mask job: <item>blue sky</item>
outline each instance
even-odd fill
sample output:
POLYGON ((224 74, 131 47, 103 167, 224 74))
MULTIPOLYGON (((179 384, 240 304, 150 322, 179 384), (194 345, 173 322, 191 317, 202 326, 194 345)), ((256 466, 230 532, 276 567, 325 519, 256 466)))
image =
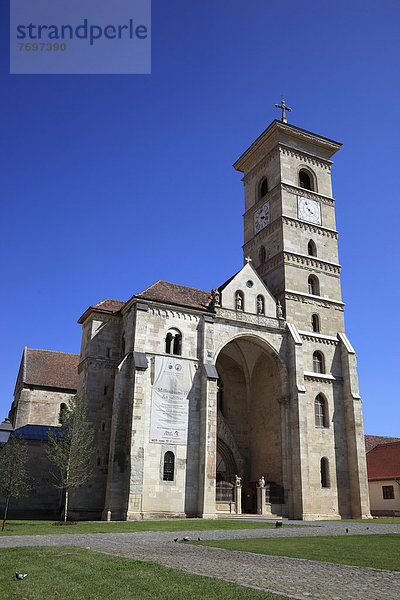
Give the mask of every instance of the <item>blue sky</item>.
POLYGON ((160 279, 208 290, 220 284, 241 267, 243 193, 240 174, 231 169, 234 161, 274 118, 281 116, 274 106, 283 94, 294 111, 289 116, 290 123, 344 143, 335 158, 333 177, 347 333, 357 352, 366 434, 399 436, 397 299, 399 295, 397 244, 399 211, 397 193, 399 118, 399 3, 391 0, 356 2, 280 2, 224 0, 152 0, 152 75, 8 75, 8 9, 3 2, 0 9, 1 51, 0 55, 1 163, 3 306, 1 317, 1 419, 7 415, 24 346, 80 353, 80 326, 75 322, 88 306, 107 297, 124 300, 160 279))

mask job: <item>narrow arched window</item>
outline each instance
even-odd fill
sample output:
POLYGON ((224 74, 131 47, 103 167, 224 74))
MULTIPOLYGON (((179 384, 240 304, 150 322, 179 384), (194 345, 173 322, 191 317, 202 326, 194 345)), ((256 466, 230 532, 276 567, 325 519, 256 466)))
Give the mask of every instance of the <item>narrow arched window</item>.
POLYGON ((243 291, 242 293, 239 289, 235 294, 235 306, 236 310, 243 311, 244 311, 244 298, 243 291))
POLYGON ((164 456, 163 473, 163 480, 166 481, 173 481, 174 479, 174 464, 175 460, 174 453, 171 451, 167 451, 164 456))
POLYGON ((327 405, 325 400, 321 394, 318 394, 316 398, 314 403, 315 415, 315 423, 316 427, 328 427, 327 405))
POLYGON ((313 240, 310 240, 308 243, 308 255, 311 256, 316 257, 317 255, 317 250, 316 245, 313 240))
POLYGON ((320 332, 320 320, 318 315, 317 314, 313 314, 311 317, 311 321, 312 331, 315 332, 320 332))
POLYGON ((125 336, 122 336, 121 345, 121 356, 125 356, 125 336))
POLYGON ((302 169, 299 173, 299 187, 309 190, 313 190, 311 177, 310 176, 308 172, 302 169))
POLYGON ((268 182, 267 178, 264 178, 261 183, 260 188, 260 199, 268 193, 268 182))
POLYGON ((262 315, 266 314, 265 313, 265 303, 264 298, 262 295, 258 295, 257 298, 257 314, 262 315))
POLYGON ((259 261, 260 265, 264 263, 266 260, 266 251, 264 246, 261 246, 259 252, 259 261))
POLYGON ((322 353, 318 351, 317 351, 313 353, 313 371, 316 373, 323 373, 325 372, 324 365, 324 358, 322 353))
POLYGON ((319 281, 317 277, 313 275, 310 275, 308 279, 308 293, 312 295, 320 295, 319 281))
POLYGON ((321 487, 325 488, 330 487, 329 476, 329 463, 327 457, 322 457, 320 463, 321 487))
POLYGON ((59 415, 59 424, 63 425, 65 414, 66 409, 67 411, 67 407, 66 403, 62 403, 60 404, 59 415))
POLYGON ((170 329, 167 333, 165 340, 165 352, 168 354, 176 355, 180 356, 182 353, 182 335, 178 329, 170 329))

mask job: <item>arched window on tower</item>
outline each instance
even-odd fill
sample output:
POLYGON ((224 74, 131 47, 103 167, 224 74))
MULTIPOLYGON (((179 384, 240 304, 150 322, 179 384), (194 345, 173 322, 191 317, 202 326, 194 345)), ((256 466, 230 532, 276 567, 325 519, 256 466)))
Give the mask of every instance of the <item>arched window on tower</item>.
POLYGON ((242 291, 238 290, 235 294, 235 306, 236 310, 243 311, 244 311, 244 295, 242 291))
POLYGON ((326 428, 328 427, 328 423, 327 404, 324 398, 320 393, 316 396, 314 404, 315 414, 315 427, 321 427, 326 428))
POLYGON ((314 373, 321 373, 321 374, 325 373, 324 361, 324 357, 322 353, 318 351, 317 351, 313 353, 313 369, 314 373))
POLYGON ((313 240, 310 240, 308 243, 308 255, 311 256, 316 257, 317 255, 317 250, 316 245, 313 240))
POLYGON ((174 454, 172 451, 168 451, 164 454, 163 475, 163 480, 166 481, 173 481, 174 479, 174 465, 175 459, 174 454))
POLYGON ((312 181, 311 177, 309 173, 303 169, 299 171, 299 187, 312 191, 313 190, 312 181))
POLYGON ((320 291, 319 282, 318 278, 314 275, 310 275, 308 279, 308 293, 312 295, 320 295, 320 291))
POLYGON ((268 192, 268 182, 267 178, 263 178, 260 185, 260 192, 259 197, 261 198, 267 194, 268 192))
POLYGON ((320 331, 320 322, 319 315, 315 314, 312 314, 311 319, 311 321, 312 331, 315 332, 319 333, 320 331))
POLYGON ((327 457, 322 457, 320 463, 321 487, 326 488, 330 487, 329 474, 329 463, 327 457))
POLYGON ((266 251, 264 246, 261 246, 259 252, 259 262, 261 266, 266 260, 266 251))
POLYGON ((180 356, 182 353, 182 336, 181 332, 177 329, 171 329, 166 333, 165 344, 165 352, 168 354, 176 355, 180 356))

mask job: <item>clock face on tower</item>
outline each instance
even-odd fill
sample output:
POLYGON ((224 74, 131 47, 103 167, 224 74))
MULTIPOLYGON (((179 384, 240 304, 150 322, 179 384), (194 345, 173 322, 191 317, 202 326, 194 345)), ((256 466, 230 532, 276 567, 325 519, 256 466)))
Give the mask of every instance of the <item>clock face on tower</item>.
POLYGON ((269 202, 266 203, 254 213, 254 235, 255 235, 270 223, 270 209, 269 202))
POLYGON ((319 202, 304 197, 298 196, 298 218, 304 221, 321 225, 321 213, 320 206, 319 202))

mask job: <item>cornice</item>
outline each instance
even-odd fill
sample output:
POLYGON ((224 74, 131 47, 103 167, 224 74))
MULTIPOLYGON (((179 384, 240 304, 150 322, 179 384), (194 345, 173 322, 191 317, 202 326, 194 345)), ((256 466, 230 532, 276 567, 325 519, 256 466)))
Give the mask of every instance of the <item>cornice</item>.
POLYGON ((316 157, 308 153, 288 146, 284 144, 280 144, 279 149, 282 154, 291 156, 302 160, 307 163, 311 165, 318 166, 329 171, 330 173, 333 161, 326 159, 316 157))
POLYGON ((343 379, 342 377, 334 376, 330 374, 326 374, 309 372, 304 372, 304 379, 306 380, 313 381, 321 383, 327 383, 331 384, 336 383, 343 383, 343 379))
POLYGON ((300 254, 292 252, 284 251, 284 258, 285 262, 292 263, 296 263, 303 266, 305 268, 310 267, 314 269, 318 269, 322 271, 333 273, 339 275, 341 269, 340 265, 314 257, 307 255, 300 254))
POLYGON ((290 225, 290 226, 306 230, 311 232, 320 234, 320 235, 337 239, 339 233, 335 230, 318 225, 313 224, 305 222, 293 217, 285 215, 283 215, 280 217, 285 225, 290 225))
POLYGON ((318 193, 314 191, 307 190, 303 188, 286 183, 282 182, 281 185, 282 190, 287 191, 287 192, 297 196, 300 196, 315 200, 327 205, 334 207, 335 203, 335 199, 318 193))
POLYGON ((330 299, 330 298, 318 296, 313 295, 288 289, 282 291, 286 299, 310 304, 319 306, 324 308, 328 308, 335 307, 335 309, 343 311, 344 303, 340 301, 330 299))
POLYGON ((243 182, 245 186, 248 184, 262 172, 266 167, 279 153, 278 147, 275 147, 264 157, 259 160, 256 164, 243 178, 243 182))
POLYGON ((275 329, 284 329, 284 320, 263 315, 258 315, 224 308, 220 307, 216 307, 215 323, 226 321, 236 324, 234 325, 240 324, 241 326, 244 324, 256 325, 262 328, 275 329))
POLYGON ((200 315, 196 314, 192 314, 192 313, 181 310, 176 310, 169 308, 167 309, 160 306, 155 306, 149 305, 149 312, 151 316, 160 316, 167 319, 173 317, 171 318, 175 318, 185 320, 198 322, 200 319, 200 315))
POLYGON ((325 336, 321 334, 310 332, 298 331, 299 334, 302 340, 311 342, 315 343, 315 342, 327 345, 333 345, 335 346, 339 344, 339 340, 332 336, 325 336))

